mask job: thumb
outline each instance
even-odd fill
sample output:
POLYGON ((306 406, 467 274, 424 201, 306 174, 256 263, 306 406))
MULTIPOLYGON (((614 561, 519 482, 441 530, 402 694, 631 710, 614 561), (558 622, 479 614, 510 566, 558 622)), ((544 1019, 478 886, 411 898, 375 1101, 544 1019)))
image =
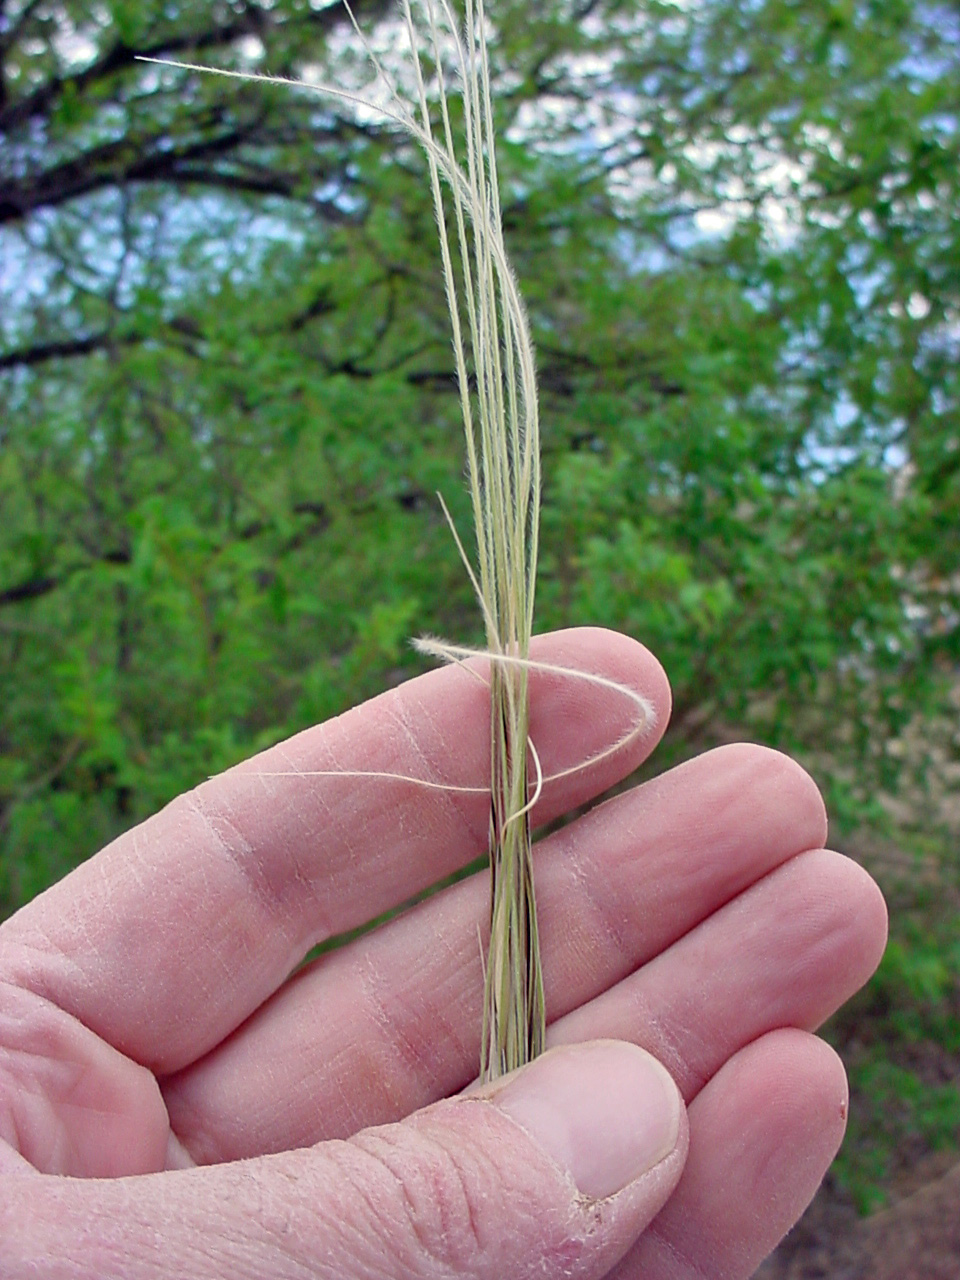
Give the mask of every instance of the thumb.
MULTIPOLYGON (((687 1146, 686 1117, 678 1091, 665 1069, 645 1051, 624 1042, 601 1041, 555 1048, 520 1071, 461 1096, 437 1103, 400 1122, 363 1131, 351 1139, 238 1163, 109 1181, 45 1179, 47 1195, 38 1198, 35 1184, 27 1214, 11 1215, 13 1232, 22 1242, 24 1229, 64 1262, 63 1276, 142 1279, 234 1276, 297 1280, 435 1280, 457 1277, 491 1280, 555 1277, 599 1280, 620 1260, 668 1198, 680 1177, 687 1146)), ((20 1276, 16 1264, 2 1274, 20 1276)))

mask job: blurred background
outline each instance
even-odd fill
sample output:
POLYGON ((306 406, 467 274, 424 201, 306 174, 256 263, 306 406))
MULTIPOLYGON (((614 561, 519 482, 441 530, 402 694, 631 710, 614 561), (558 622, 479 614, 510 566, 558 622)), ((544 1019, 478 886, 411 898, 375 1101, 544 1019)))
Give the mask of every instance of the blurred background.
MULTIPOLYGON (((751 738, 793 752, 813 772, 828 799, 834 846, 862 861, 881 882, 893 910, 892 940, 877 979, 828 1029, 852 1073, 849 1140, 810 1214, 764 1275, 851 1276, 873 1248, 881 1275, 891 1213, 913 1214, 923 1241, 960 1206, 960 640, 960 138, 960 11, 920 0, 496 0, 490 12, 506 233, 539 348, 544 442, 543 548, 537 629, 589 622, 627 630, 659 654, 674 684, 675 716, 654 770, 728 739, 751 738)), ((414 146, 378 116, 300 92, 136 63, 137 53, 326 81, 379 93, 337 0, 0 0, 0 915, 7 914, 121 831, 214 771, 421 670, 407 638, 422 631, 482 643, 477 611, 434 493, 440 489, 465 534, 471 526, 452 358, 425 167, 414 146)), ((373 44, 403 83, 409 81, 396 9, 386 0, 355 0, 373 44)))

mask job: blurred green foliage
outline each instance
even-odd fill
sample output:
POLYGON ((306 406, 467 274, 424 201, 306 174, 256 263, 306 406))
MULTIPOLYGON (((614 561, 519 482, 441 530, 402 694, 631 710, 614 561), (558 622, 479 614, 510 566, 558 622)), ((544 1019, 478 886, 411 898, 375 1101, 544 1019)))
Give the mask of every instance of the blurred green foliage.
POLYGON ((829 1034, 847 1063, 851 1086, 850 1133, 833 1169, 836 1177, 863 1213, 886 1204, 889 1190, 931 1153, 960 1148, 960 952, 960 867, 954 838, 930 831, 899 831, 895 857, 885 856, 882 848, 866 858, 885 889, 891 913, 891 938, 875 979, 832 1023, 829 1034))
MULTIPOLYGON (((414 147, 381 121, 305 94, 136 64, 137 51, 362 85, 368 73, 336 5, 279 0, 16 3, 4 6, 0 53, 0 908, 9 912, 113 836, 207 775, 420 669, 406 639, 424 629, 467 643, 482 640, 478 614, 434 495, 440 489, 465 536, 470 526, 452 362, 426 177, 414 147)), ((885 820, 882 795, 940 796, 936 774, 956 765, 960 742, 942 713, 960 658, 960 549, 958 23, 954 8, 918 0, 593 2, 503 0, 493 11, 505 225, 539 349, 544 421, 543 549, 538 627, 590 622, 628 630, 660 654, 675 686, 675 719, 660 766, 735 732, 795 751, 814 769, 842 830, 885 820)), ((943 1037, 956 1052, 956 931, 930 936, 924 915, 901 927, 874 990, 891 1037, 943 1037)), ((878 1049, 858 1078, 881 1112, 895 1095, 913 1123, 957 1139, 956 1090, 922 1091, 878 1049)), ((387 61, 401 56, 388 2, 358 5, 387 61)))

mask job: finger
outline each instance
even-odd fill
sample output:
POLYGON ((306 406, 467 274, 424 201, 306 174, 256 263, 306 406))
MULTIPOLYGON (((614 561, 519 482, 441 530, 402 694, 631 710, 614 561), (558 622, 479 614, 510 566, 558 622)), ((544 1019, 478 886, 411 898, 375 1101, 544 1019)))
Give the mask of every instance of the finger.
POLYGON ((4 1165, 3 1153, 7 1148, 35 1168, 71 1175, 110 1177, 164 1168, 169 1130, 168 1115, 155 1077, 45 1000, 14 985, 0 982, 0 1172, 4 1165))
MULTIPOLYGON (((292 1146, 392 1119, 464 1086, 475 1075, 479 1049, 482 976, 477 924, 488 909, 486 876, 453 887, 382 929, 302 972, 225 1045, 184 1073, 162 1083, 172 1123, 197 1160, 218 1160, 292 1146)), ((684 936, 771 868, 824 836, 823 806, 810 779, 786 758, 761 748, 731 747, 704 756, 612 801, 538 846, 536 871, 549 1016, 552 1021, 591 1001, 684 936)), ((846 929, 856 950, 861 883, 837 884, 839 963, 846 929)), ((797 926, 833 927, 832 917, 804 907, 807 892, 822 900, 817 880, 799 882, 786 910, 797 926)), ((707 971, 722 978, 726 953, 735 954, 741 939, 721 927, 707 971)), ((630 1039, 640 1034, 645 1024, 613 1004, 609 1011, 630 1039)), ((681 964, 672 968, 679 993, 688 991, 689 973, 681 964)), ((583 1038, 607 1035, 601 1016, 583 1038)), ((768 963, 763 981, 772 981, 779 970, 768 963)), ((814 964, 810 981, 823 980, 814 964)), ((798 948, 811 941, 798 933, 798 948)))
POLYGON ((841 1142, 846 1123, 848 1096, 845 1075, 839 1058, 825 1043, 800 1031, 776 1031, 741 1051, 710 1081, 689 1109, 690 1150, 682 1178, 671 1200, 630 1253, 611 1274, 611 1280, 746 1280, 798 1219, 812 1199, 841 1142))
MULTIPOLYGON (((489 698, 483 684, 463 668, 447 668, 412 681, 339 718, 306 732, 201 786, 119 840, 10 920, 0 933, 6 975, 54 1002, 134 1059, 156 1070, 174 1070, 207 1051, 249 1015, 285 978, 312 945, 390 909, 476 857, 486 846, 489 796, 438 791, 379 777, 306 776, 313 770, 382 771, 475 786, 489 776, 489 698)), ((644 648, 617 633, 585 629, 538 638, 531 652, 540 661, 603 675, 641 691, 654 703, 656 725, 615 754, 546 786, 534 817, 541 822, 587 800, 632 770, 652 748, 668 717, 669 691, 661 668, 644 648)), ((531 674, 531 730, 546 775, 562 772, 621 738, 636 719, 636 706, 621 695, 574 678, 536 671, 531 674)))
POLYGON ((729 1057, 763 1035, 782 1026, 814 1031, 866 982, 879 964, 886 943, 887 917, 884 899, 872 878, 854 861, 830 851, 813 850, 792 858, 721 909, 663 953, 598 998, 578 1008, 551 1027, 551 1043, 575 1042, 599 1035, 637 1042, 666 1064, 689 1104, 729 1057))
POLYGON ((143 1177, 108 1180, 10 1178, 0 1201, 0 1272, 6 1276, 49 1274, 51 1257, 64 1275, 130 1280, 219 1280, 224 1276, 268 1276, 275 1280, 360 1280, 435 1280, 442 1276, 521 1280, 560 1274, 572 1280, 602 1280, 663 1206, 681 1174, 687 1139, 685 1115, 676 1088, 663 1068, 635 1046, 604 1042, 557 1050, 473 1096, 447 1100, 398 1124, 364 1131, 351 1140, 242 1163, 143 1177))

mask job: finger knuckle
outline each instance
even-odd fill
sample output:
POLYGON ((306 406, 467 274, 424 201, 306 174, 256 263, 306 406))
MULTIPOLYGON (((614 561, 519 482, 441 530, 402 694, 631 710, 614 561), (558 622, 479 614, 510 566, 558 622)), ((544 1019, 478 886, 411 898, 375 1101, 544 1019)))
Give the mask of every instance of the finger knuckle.
POLYGON ((452 1151, 440 1142, 419 1134, 412 1147, 407 1134, 400 1142, 388 1132, 365 1135, 359 1140, 366 1155, 375 1165, 375 1174, 365 1191, 382 1228, 389 1234, 389 1247, 395 1257, 404 1257, 404 1273, 420 1276, 447 1275, 468 1276, 483 1272, 495 1243, 489 1218, 485 1176, 475 1155, 452 1151))

